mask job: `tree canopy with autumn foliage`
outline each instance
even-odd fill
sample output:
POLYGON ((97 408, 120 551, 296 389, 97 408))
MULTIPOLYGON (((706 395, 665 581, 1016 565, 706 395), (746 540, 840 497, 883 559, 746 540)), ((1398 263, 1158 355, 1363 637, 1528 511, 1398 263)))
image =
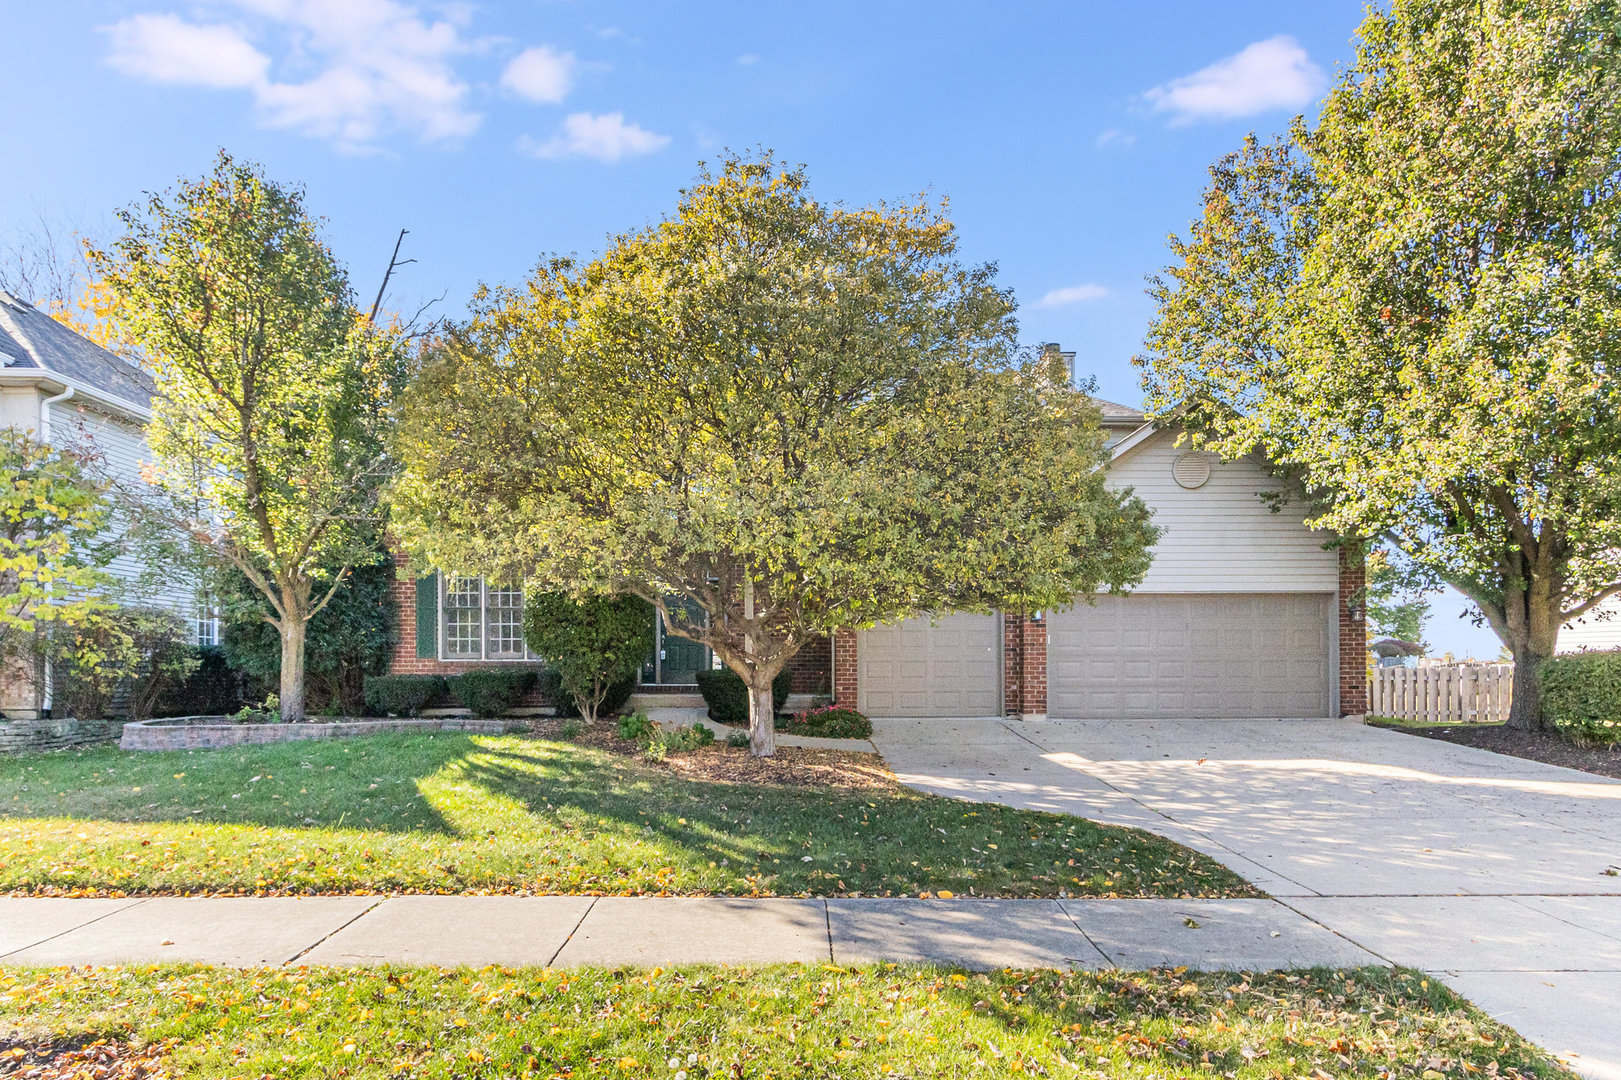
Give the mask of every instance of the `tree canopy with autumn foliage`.
POLYGON ((157 391, 147 435, 156 463, 150 478, 166 495, 168 511, 207 553, 240 571, 266 599, 281 642, 280 708, 284 720, 303 719, 305 634, 309 621, 343 587, 351 567, 377 561, 378 491, 390 468, 382 439, 397 341, 361 317, 345 273, 325 245, 298 189, 270 181, 259 168, 221 153, 213 172, 120 213, 125 234, 91 257, 100 280, 113 300, 112 317, 153 374, 157 391))
POLYGON ((814 198, 804 171, 763 158, 730 158, 684 191, 672 216, 614 239, 595 260, 546 260, 524 287, 481 293, 472 316, 408 390, 395 452, 404 468, 392 494, 394 526, 420 567, 536 582, 579 595, 633 593, 658 606, 672 632, 705 644, 750 687, 752 750, 774 752, 771 680, 809 639, 832 631, 931 612, 1039 609, 1072 602, 1076 595, 1141 580, 1155 533, 1142 502, 1105 486, 1098 412, 1051 353, 1018 351, 1012 297, 995 284, 993 267, 960 264, 952 223, 926 203, 848 208, 814 198))

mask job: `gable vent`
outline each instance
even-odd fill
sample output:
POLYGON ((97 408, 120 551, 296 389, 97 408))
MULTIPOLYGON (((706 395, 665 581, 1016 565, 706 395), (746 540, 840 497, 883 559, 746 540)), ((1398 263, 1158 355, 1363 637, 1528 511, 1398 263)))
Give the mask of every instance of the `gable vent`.
POLYGON ((1209 455, 1195 451, 1189 451, 1178 456, 1172 463, 1172 475, 1176 482, 1185 489, 1197 489, 1207 483, 1211 475, 1211 466, 1209 455))

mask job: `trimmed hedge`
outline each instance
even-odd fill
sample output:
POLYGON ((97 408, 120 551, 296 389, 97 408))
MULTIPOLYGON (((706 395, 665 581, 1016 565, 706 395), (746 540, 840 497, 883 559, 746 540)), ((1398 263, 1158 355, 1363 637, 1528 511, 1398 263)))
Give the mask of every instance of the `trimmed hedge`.
MULTIPOLYGON (((729 669, 701 670, 696 673, 697 684, 707 706, 709 718, 719 723, 735 725, 747 725, 749 721, 749 706, 747 689, 740 676, 729 669)), ((791 687, 791 672, 785 669, 773 681, 774 710, 780 714, 785 705, 791 687)))
POLYGON ((367 710, 373 715, 409 717, 418 715, 423 709, 436 701, 444 699, 448 691, 445 678, 438 675, 385 675, 365 678, 364 693, 367 710))
POLYGON ((250 694, 244 686, 244 677, 230 667, 220 646, 198 648, 199 665, 185 680, 163 687, 152 713, 159 717, 232 715, 241 709, 250 694))
POLYGON ((1621 741, 1621 650, 1570 654, 1551 658, 1543 662, 1539 669, 1544 717, 1545 721, 1575 743, 1583 745, 1606 744, 1621 741))
MULTIPOLYGON (((538 678, 538 689, 547 704, 553 708, 556 716, 562 718, 577 717, 581 714, 573 697, 563 686, 560 673, 550 667, 540 672, 538 678)), ((599 708, 599 715, 606 717, 615 715, 622 709, 638 685, 636 675, 633 675, 611 686, 599 708)))
POLYGON ((513 670, 496 669, 470 671, 447 678, 446 682, 453 697, 477 718, 497 718, 508 714, 534 685, 537 672, 525 669, 513 670))

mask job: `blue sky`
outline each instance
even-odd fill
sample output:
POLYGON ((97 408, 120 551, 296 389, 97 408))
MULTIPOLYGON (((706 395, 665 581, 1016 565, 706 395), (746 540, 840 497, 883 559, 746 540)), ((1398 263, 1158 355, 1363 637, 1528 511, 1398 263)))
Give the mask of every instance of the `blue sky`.
MULTIPOLYGON (((263 163, 274 177, 302 182, 362 294, 374 292, 398 229, 410 229, 391 303, 406 310, 444 293, 443 311, 455 315, 477 282, 517 282, 544 252, 595 252, 608 234, 658 218, 704 158, 761 145, 808 166, 816 191, 856 205, 925 191, 949 200, 965 259, 996 262, 1019 298, 1025 340, 1062 342, 1107 398, 1134 404, 1141 398, 1131 361, 1151 312, 1142 280, 1165 262, 1164 238, 1195 216, 1207 165, 1253 130, 1274 131, 1313 106, 1350 51, 1362 0, 1099 3, 952 3, 692 4, 578 0, 431 3, 420 0, 61 0, 14 6, 0 57, 8 152, 0 176, 0 229, 25 227, 33 217, 93 231, 110 229, 112 210, 207 168, 218 146, 263 163)), ((1427 636, 1438 649, 1495 656, 1495 638, 1456 619, 1458 603, 1440 604, 1427 636)))

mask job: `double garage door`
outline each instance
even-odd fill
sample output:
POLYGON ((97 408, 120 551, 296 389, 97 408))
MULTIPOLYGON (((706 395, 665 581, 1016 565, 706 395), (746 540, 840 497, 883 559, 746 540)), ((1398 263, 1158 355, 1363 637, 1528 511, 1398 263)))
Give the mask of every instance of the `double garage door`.
MULTIPOLYGON (((1333 596, 1314 594, 1138 594, 1097 597, 1097 603, 1048 614, 1048 714, 1057 718, 1304 717, 1329 715, 1333 596)), ((992 616, 957 615, 938 620, 916 619, 862 633, 858 646, 859 703, 864 712, 881 716, 988 716, 1002 712, 1000 623, 992 616)))

